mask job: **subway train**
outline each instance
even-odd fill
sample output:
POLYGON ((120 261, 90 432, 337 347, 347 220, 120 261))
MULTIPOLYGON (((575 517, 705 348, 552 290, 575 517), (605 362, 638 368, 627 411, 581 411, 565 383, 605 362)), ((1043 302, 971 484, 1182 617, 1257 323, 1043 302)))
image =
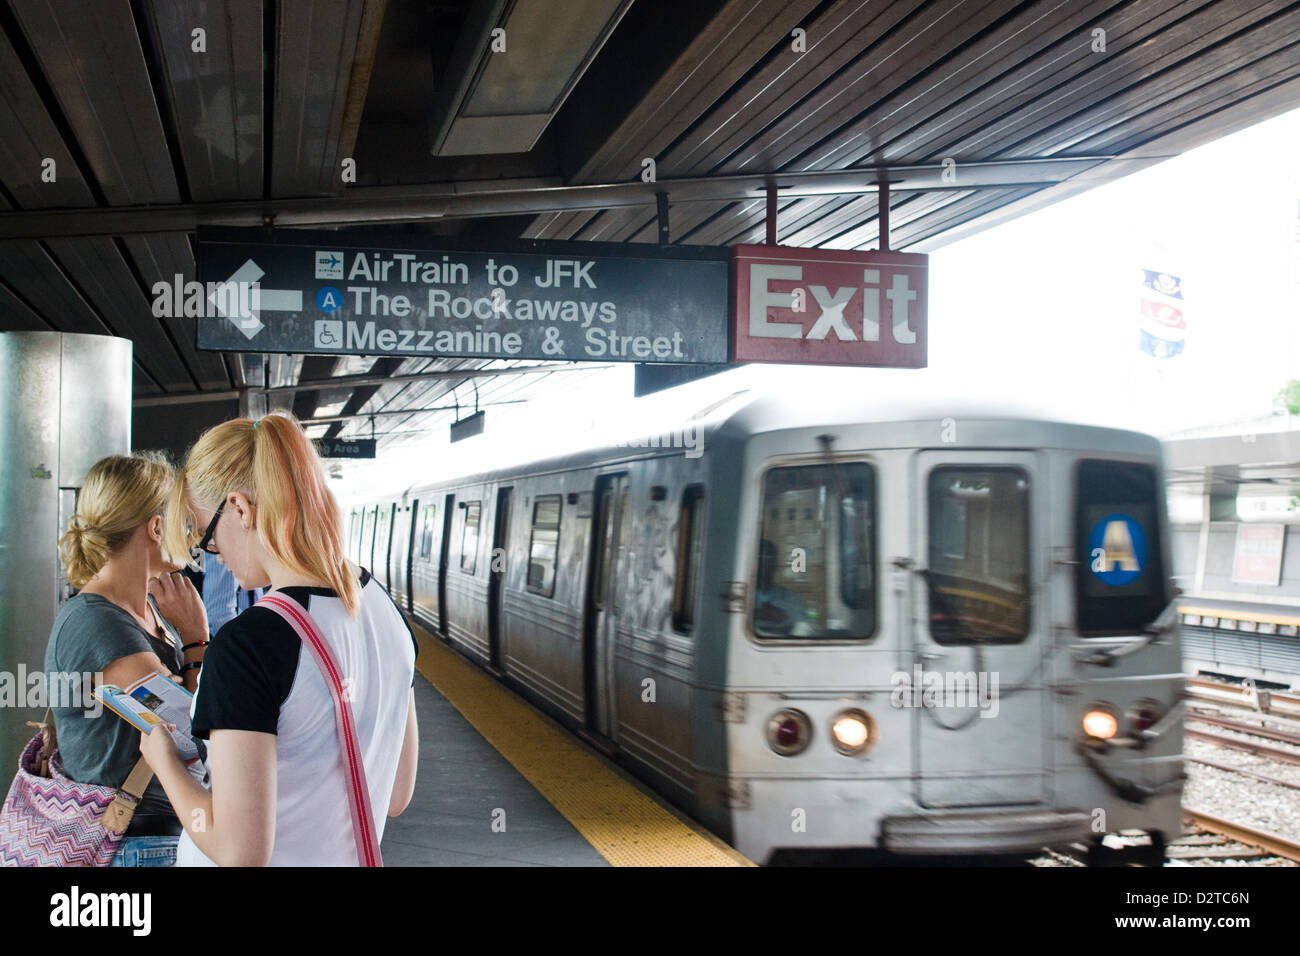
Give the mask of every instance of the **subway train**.
POLYGON ((973 855, 1019 855, 1047 846, 1084 844, 1094 860, 1110 859, 1118 831, 1143 831, 1151 839, 1130 841, 1151 863, 1181 828, 1183 675, 1170 562, 1160 443, 1137 432, 1051 420, 1032 410, 921 398, 808 404, 740 391, 656 433, 459 479, 413 483, 403 495, 359 504, 349 512, 348 547, 423 626, 644 780, 755 862, 799 861, 845 850, 902 862, 973 855))

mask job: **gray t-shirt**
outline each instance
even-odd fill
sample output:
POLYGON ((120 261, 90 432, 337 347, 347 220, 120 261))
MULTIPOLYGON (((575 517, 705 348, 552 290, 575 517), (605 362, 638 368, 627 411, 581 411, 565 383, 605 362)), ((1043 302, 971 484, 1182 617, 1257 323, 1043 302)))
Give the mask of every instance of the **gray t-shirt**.
MULTIPOLYGON (((66 601, 54 623, 45 656, 48 687, 56 687, 56 674, 72 675, 100 673, 117 659, 144 652, 154 652, 172 673, 178 673, 183 662, 179 633, 158 614, 174 643, 165 642, 146 632, 129 612, 100 595, 82 593, 66 601)), ((97 717, 86 715, 87 706, 79 699, 70 702, 75 706, 53 706, 53 712, 64 770, 75 781, 120 788, 140 756, 140 732, 104 706, 97 717)), ((175 814, 157 778, 150 781, 126 835, 133 835, 149 826, 148 817, 165 816, 175 821, 175 814)))

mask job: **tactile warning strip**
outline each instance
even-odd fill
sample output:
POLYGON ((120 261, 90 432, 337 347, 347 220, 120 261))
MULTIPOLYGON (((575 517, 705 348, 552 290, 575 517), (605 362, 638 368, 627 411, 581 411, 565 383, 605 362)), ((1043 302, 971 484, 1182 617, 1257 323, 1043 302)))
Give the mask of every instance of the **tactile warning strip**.
POLYGON ((491 679, 453 651, 416 626, 419 645, 418 670, 515 769, 553 805, 612 866, 753 866, 752 862, 708 832, 658 802, 578 742, 556 722, 491 679))

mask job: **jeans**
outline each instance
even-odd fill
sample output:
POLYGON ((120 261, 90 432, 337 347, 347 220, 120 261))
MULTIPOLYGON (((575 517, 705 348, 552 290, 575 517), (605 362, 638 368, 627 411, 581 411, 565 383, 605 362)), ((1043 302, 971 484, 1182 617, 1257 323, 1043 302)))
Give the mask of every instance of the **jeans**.
POLYGON ((175 865, 178 840, 177 836, 134 836, 123 839, 110 865, 114 867, 171 867, 175 865))

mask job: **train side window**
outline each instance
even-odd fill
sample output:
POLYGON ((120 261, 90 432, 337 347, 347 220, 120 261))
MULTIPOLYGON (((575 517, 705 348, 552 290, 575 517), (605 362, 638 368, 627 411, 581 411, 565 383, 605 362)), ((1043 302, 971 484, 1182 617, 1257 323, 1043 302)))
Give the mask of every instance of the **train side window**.
POLYGON ((419 554, 421 559, 426 561, 431 560, 433 539, 433 528, 436 512, 436 505, 427 505, 423 510, 419 554))
POLYGON ((1018 643, 1028 635, 1030 618, 1028 561, 1029 549, 1029 475, 1018 467, 940 466, 930 472, 928 485, 929 543, 925 578, 928 589, 930 634, 936 643, 947 645, 1002 643, 1018 643))
POLYGON ((1147 464, 1101 460, 1081 460, 1076 471, 1075 553, 1077 622, 1079 633, 1092 636, 1136 634, 1158 617, 1169 599, 1163 560, 1159 517, 1162 512, 1156 470, 1147 464))
POLYGON ((704 485, 694 484, 684 489, 678 523, 677 547, 672 620, 673 629, 681 633, 689 633, 693 630, 699 570, 702 563, 702 552, 704 521, 704 485))
POLYGON ((460 560, 461 570, 474 575, 476 569, 481 507, 481 501, 471 501, 465 503, 460 560))
POLYGON ((875 471, 864 462, 845 463, 772 468, 764 475, 757 576, 752 615, 754 634, 764 639, 793 639, 864 640, 875 635, 877 627, 877 563, 875 471))
POLYGON ((551 598, 554 593, 556 567, 562 508, 562 495, 545 495, 536 497, 534 502, 529 550, 529 558, 526 587, 529 592, 551 598))

